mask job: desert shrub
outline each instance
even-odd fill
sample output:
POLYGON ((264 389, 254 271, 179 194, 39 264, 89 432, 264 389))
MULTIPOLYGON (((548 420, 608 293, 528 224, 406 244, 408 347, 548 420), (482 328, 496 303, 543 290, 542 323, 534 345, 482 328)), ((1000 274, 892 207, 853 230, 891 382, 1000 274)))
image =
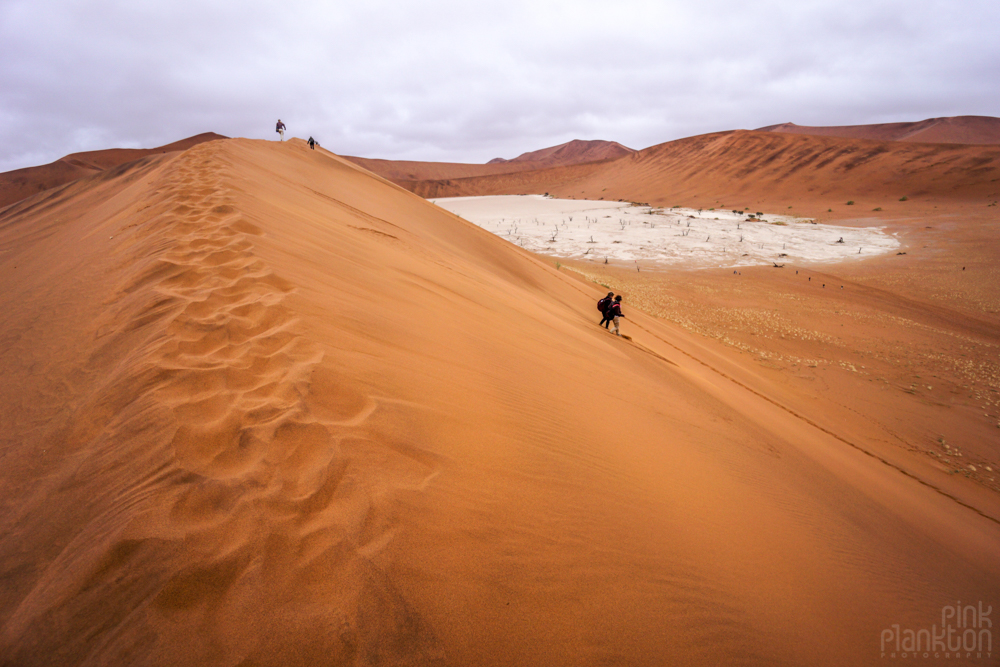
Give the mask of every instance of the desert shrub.
POLYGON ((846 202, 846 205, 853 205, 856 203, 852 200, 846 202))
POLYGON ((881 211, 882 211, 882 207, 877 207, 873 209, 872 210, 876 212, 881 211))
POLYGON ((902 202, 909 200, 907 196, 904 196, 899 199, 900 202, 902 202))

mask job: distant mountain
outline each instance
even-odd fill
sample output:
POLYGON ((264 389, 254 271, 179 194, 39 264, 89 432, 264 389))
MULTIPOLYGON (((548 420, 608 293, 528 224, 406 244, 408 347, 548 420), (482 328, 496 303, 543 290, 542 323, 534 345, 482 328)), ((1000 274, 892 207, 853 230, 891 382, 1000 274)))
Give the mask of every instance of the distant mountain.
POLYGON ((581 140, 573 140, 560 145, 525 153, 513 159, 494 158, 487 164, 499 164, 521 162, 528 162, 535 163, 548 167, 563 166, 614 159, 638 152, 617 142, 598 140, 587 141, 581 140))
POLYGON ((596 140, 590 141, 574 140, 560 145, 525 153, 513 159, 496 158, 484 164, 402 161, 344 156, 348 160, 388 180, 408 187, 408 183, 430 180, 442 180, 481 177, 612 160, 638 152, 616 142, 596 140))
POLYGON ((882 124, 819 127, 799 126, 789 122, 760 128, 759 131, 861 139, 871 139, 883 141, 900 141, 924 143, 943 143, 985 145, 1000 144, 1000 118, 984 116, 959 116, 953 117, 933 118, 916 122, 902 122, 882 124))
POLYGON ((485 164, 434 162, 391 160, 350 156, 341 157, 381 177, 398 184, 415 181, 474 177, 536 169, 538 166, 531 163, 517 163, 506 161, 499 163, 492 162, 485 164))
POLYGON ((207 132, 152 149, 111 149, 74 153, 48 164, 0 173, 0 209, 36 193, 56 187, 86 176, 136 160, 149 155, 184 150, 203 142, 227 138, 222 135, 207 132))

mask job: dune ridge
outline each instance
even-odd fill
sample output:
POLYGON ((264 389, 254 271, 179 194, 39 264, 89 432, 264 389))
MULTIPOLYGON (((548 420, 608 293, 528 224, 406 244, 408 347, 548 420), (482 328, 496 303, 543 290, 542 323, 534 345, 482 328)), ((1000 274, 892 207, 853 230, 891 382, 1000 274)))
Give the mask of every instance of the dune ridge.
POLYGON ((633 149, 624 146, 618 142, 598 140, 587 141, 581 140, 573 140, 561 145, 523 153, 517 157, 507 160, 500 158, 494 158, 488 164, 520 162, 530 162, 546 166, 561 166, 614 159, 637 152, 633 149))
POLYGON ((984 206, 1000 196, 1000 148, 989 146, 962 146, 888 142, 753 131, 733 131, 698 136, 662 144, 613 161, 508 174, 402 183, 407 188, 428 198, 497 194, 539 194, 545 192, 561 197, 638 201, 660 206, 719 207, 795 204, 799 214, 820 215, 833 207, 842 214, 862 215, 867 209, 844 209, 848 200, 860 206, 899 206, 899 199, 979 200, 984 206))
POLYGON ((887 141, 897 141, 931 143, 970 144, 1000 144, 1000 118, 985 116, 958 116, 954 117, 933 118, 915 122, 903 122, 847 126, 825 126, 821 127, 801 126, 789 122, 760 128, 756 131, 764 131, 887 141))
POLYGON ((857 441, 788 406, 786 392, 726 350, 635 309, 628 310, 629 342, 597 329, 593 303, 602 291, 331 154, 293 142, 223 140, 146 158, 29 198, 0 212, 0 334, 2 467, 0 658, 6 664, 480 664, 866 664, 879 662, 878 632, 896 622, 914 627, 935 622, 942 600, 997 599, 1000 507, 995 496, 871 438, 860 451, 843 443, 857 441))
POLYGON ((63 185, 79 178, 122 165, 150 155, 185 150, 199 143, 226 138, 211 132, 207 132, 151 149, 109 149, 76 153, 70 154, 46 165, 31 167, 0 173, 0 209, 36 193, 63 185))
MULTIPOLYGON (((310 412, 304 400, 315 378, 331 382, 316 366, 324 353, 296 330, 297 319, 283 302, 293 288, 255 255, 252 240, 262 231, 235 210, 226 183, 227 169, 212 159, 212 149, 190 151, 149 174, 152 165, 138 165, 126 172, 129 179, 152 177, 153 201, 114 192, 115 206, 126 209, 98 226, 129 237, 115 249, 113 299, 102 304, 109 312, 96 317, 94 347, 83 369, 97 374, 89 384, 92 397, 74 396, 65 425, 34 443, 44 452, 68 446, 79 452, 48 473, 56 489, 80 485, 92 490, 123 474, 110 489, 88 497, 72 490, 60 494, 76 507, 59 506, 47 530, 33 532, 24 520, 46 511, 48 498, 36 491, 10 527, 9 539, 44 553, 61 546, 16 610, 4 609, 3 655, 14 659, 48 661, 52 622, 65 629, 58 648, 67 661, 80 663, 112 657, 148 664, 207 660, 220 651, 229 654, 240 643, 261 643, 252 623, 244 626, 242 614, 252 612, 234 579, 252 569, 255 553, 269 551, 269 566, 251 576, 257 585, 288 586, 280 563, 288 556, 279 525, 292 523, 303 530, 296 548, 306 548, 315 514, 329 508, 339 487, 344 510, 342 533, 364 543, 365 534, 380 532, 376 510, 341 487, 347 464, 330 431, 356 434, 376 407, 361 396, 329 396, 310 412), (178 641, 187 633, 209 632, 224 643, 185 651, 177 645, 151 646, 149 616, 157 617, 178 641), (92 632, 90 612, 114 600, 114 609, 102 621, 110 631, 98 644, 87 641, 92 632), (258 535, 253 525, 269 516, 274 525, 258 535), (232 631, 227 635, 211 628, 216 622, 232 631), (72 526, 84 514, 83 529, 72 526), (56 591, 52 580, 64 580, 56 591)), ((356 573, 337 593, 342 599, 378 597, 384 590, 357 558, 344 557, 334 566, 356 573)), ((332 648, 349 657, 358 650, 356 636, 345 620, 323 619, 335 631, 332 648)), ((317 627, 308 621, 283 628, 289 652, 321 658, 296 644, 317 627)), ((372 638, 409 619, 391 619, 392 611, 371 622, 372 638)), ((298 577, 310 576, 311 555, 302 554, 306 562, 298 577)))

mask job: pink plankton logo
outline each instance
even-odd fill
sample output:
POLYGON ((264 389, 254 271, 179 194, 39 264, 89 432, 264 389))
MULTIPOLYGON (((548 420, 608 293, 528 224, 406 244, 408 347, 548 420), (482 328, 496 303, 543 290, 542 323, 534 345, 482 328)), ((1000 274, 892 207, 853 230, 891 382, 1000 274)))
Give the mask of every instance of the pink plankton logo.
POLYGON ((943 607, 941 611, 940 623, 918 629, 903 628, 897 623, 881 631, 881 657, 885 659, 978 659, 989 660, 993 657, 992 636, 992 605, 986 607, 981 601, 975 606, 970 604, 962 606, 961 602, 943 607))

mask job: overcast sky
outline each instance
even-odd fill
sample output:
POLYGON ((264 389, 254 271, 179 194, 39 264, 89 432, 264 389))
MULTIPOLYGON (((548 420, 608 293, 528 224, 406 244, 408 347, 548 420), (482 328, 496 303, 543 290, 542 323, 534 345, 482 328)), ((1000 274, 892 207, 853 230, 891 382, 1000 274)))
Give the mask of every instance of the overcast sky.
POLYGON ((756 2, 743 0, 571 0, 510 0, 486 5, 467 0, 329 2, 316 0, 195 2, 184 0, 0 0, 0 171, 46 163, 71 152, 116 147, 153 147, 206 131, 271 140, 279 116, 292 136, 313 136, 334 152, 380 158, 483 162, 576 139, 613 139, 636 149, 711 131, 757 127, 789 121, 802 125, 836 125, 918 120, 939 115, 1000 115, 1000 0, 793 0, 756 2))

